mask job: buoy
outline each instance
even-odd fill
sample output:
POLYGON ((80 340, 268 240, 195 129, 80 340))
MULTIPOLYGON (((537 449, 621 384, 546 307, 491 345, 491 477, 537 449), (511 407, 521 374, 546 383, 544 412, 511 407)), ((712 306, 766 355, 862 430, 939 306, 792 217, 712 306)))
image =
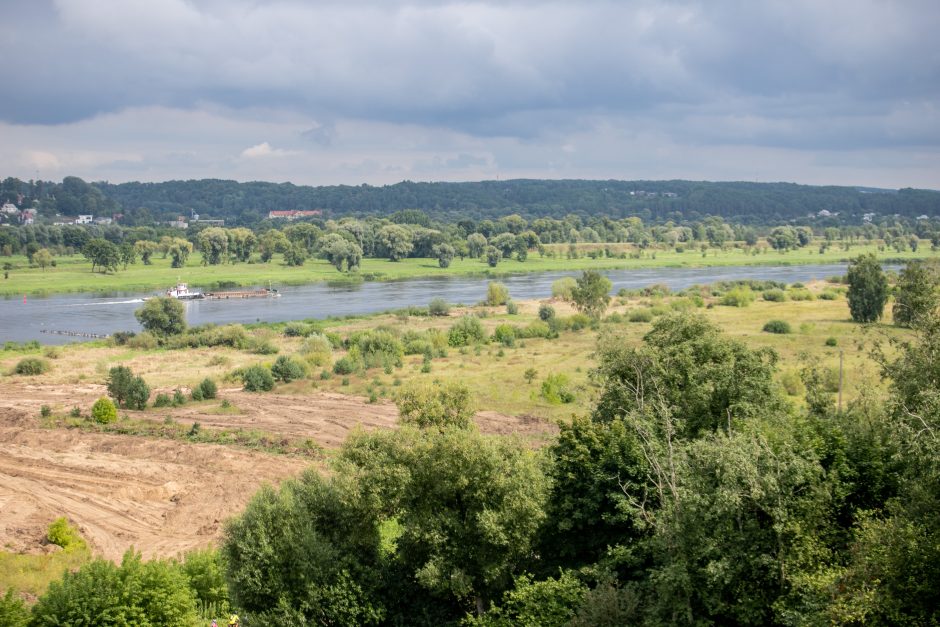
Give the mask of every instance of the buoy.
POLYGON ((25 305, 27 302, 27 297, 24 293, 23 302, 25 305))

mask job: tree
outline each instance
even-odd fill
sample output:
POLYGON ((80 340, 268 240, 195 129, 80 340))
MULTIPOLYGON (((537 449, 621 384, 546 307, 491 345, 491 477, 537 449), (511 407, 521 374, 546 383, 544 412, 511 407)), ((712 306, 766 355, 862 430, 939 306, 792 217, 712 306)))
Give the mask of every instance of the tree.
POLYGON ((578 311, 586 314, 595 319, 599 319, 603 314, 609 303, 612 284, 608 278, 595 271, 587 270, 577 280, 575 288, 571 291, 571 299, 578 311))
POLYGON ((857 322, 866 323, 874 322, 881 318, 889 294, 887 280, 874 254, 859 256, 851 261, 848 268, 847 281, 849 285, 847 297, 852 319, 857 322))
POLYGON ((454 247, 448 244, 438 244, 433 247, 432 252, 437 258, 439 263, 439 267, 444 268, 448 268, 450 265, 455 255, 455 251, 454 247))
POLYGON ((290 242, 283 232, 276 229, 270 229, 262 235, 259 241, 259 245, 261 254, 261 260, 266 263, 269 262, 275 253, 285 253, 290 246, 290 242))
POLYGON ((43 272, 47 266, 51 265, 53 258, 51 253, 47 248, 42 248, 34 253, 33 258, 33 262, 40 266, 42 268, 43 272))
POLYGON ((142 561, 140 554, 128 550, 119 566, 100 558, 82 566, 76 571, 66 571, 61 581, 52 582, 33 608, 32 619, 35 625, 92 625, 104 627, 122 627, 128 625, 162 625, 168 627, 189 627, 200 622, 196 612, 195 598, 188 584, 188 580, 177 563, 160 560, 142 561))
POLYGON ((135 311, 135 317, 146 330, 159 337, 182 334, 186 329, 185 313, 183 303, 177 299, 169 297, 155 297, 147 300, 142 307, 135 311))
POLYGON ((285 236, 293 243, 302 246, 309 255, 313 253, 323 232, 315 225, 308 223, 299 223, 287 226, 284 230, 285 236))
POLYGON ((402 389, 394 400, 399 411, 399 421, 403 424, 409 424, 422 428, 434 427, 439 428, 451 427, 466 428, 473 426, 472 418, 474 414, 469 389, 462 384, 450 382, 437 385, 432 385, 425 383, 414 383, 402 389))
POLYGON ((247 262, 250 258, 253 251, 258 242, 257 238, 251 230, 243 227, 228 230, 227 234, 229 239, 229 250, 235 259, 242 262, 247 262))
POLYGON ((157 243, 150 240, 137 240, 134 244, 137 253, 140 257, 144 265, 151 265, 151 255, 157 251, 159 247, 157 243))
POLYGON ((120 258, 125 270, 126 270, 128 265, 136 263, 137 254, 137 250, 135 246, 129 242, 125 242, 119 246, 120 254, 120 258))
POLYGON ((509 300, 509 289, 501 282, 492 281, 488 283, 487 292, 486 304, 490 306, 496 306, 505 305, 509 300))
POLYGON ((471 233, 467 238, 468 252, 469 256, 475 258, 479 258, 483 255, 484 250, 488 243, 486 237, 479 233, 471 233))
POLYGON ((92 264, 92 271, 94 272, 96 267, 100 269, 103 274, 111 270, 116 271, 120 262, 120 251, 116 245, 102 238, 96 238, 88 241, 83 249, 82 253, 92 264))
POLYGON ((897 281, 893 311, 894 323, 899 326, 910 326, 918 319, 928 315, 940 305, 940 262, 934 259, 910 261, 900 274, 897 281))
POLYGON ((733 428, 735 424, 759 416, 774 416, 785 406, 773 378, 778 355, 769 348, 751 349, 741 342, 725 337, 717 326, 701 315, 683 313, 660 317, 654 322, 641 347, 613 334, 603 336, 598 343, 598 365, 594 376, 601 386, 601 394, 593 414, 596 420, 607 421, 650 407, 663 407, 682 419, 677 424, 678 436, 691 438, 710 431, 733 428))
POLYGON ((184 267, 189 257, 193 250, 193 244, 187 240, 180 238, 172 238, 167 246, 167 251, 172 259, 171 266, 174 268, 180 268, 184 267))
POLYGON ((380 230, 378 234, 378 238, 386 253, 390 261, 397 261, 408 256, 413 247, 411 232, 407 228, 396 225, 387 225, 380 230))
POLYGON ((97 423, 104 424, 115 422, 117 419, 117 410, 113 402, 108 397, 101 397, 92 405, 92 417, 97 423))
POLYGON ((229 241, 228 234, 224 228, 216 227, 209 227, 199 232, 197 239, 198 245, 202 255, 203 265, 218 265, 223 261, 227 253, 229 245, 229 241))
POLYGON ((303 265, 307 257, 307 251, 303 246, 297 243, 293 243, 284 253, 284 261, 286 265, 293 267, 299 267, 303 265))
POLYGON ((483 252, 485 259, 487 263, 490 267, 496 267, 502 258, 502 254, 499 249, 491 245, 487 245, 483 252))
POLYGON ((359 245, 354 242, 348 240, 337 233, 330 233, 320 240, 320 254, 335 267, 338 271, 342 272, 344 268, 351 271, 361 264, 362 250, 359 245))
POLYGON ((790 249, 797 248, 799 243, 798 235, 795 229, 789 226, 781 226, 773 229, 770 235, 767 239, 772 248, 785 252, 790 249))

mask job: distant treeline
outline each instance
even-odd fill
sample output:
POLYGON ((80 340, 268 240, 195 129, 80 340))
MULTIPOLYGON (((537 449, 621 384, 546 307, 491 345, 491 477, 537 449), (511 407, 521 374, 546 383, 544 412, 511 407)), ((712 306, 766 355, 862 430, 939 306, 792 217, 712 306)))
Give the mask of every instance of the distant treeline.
POLYGON ((652 223, 695 221, 712 215, 743 224, 771 225, 800 220, 824 210, 834 215, 822 218, 826 225, 858 224, 865 213, 912 218, 940 215, 940 191, 908 189, 897 190, 777 183, 666 181, 515 180, 460 183, 418 183, 407 181, 387 186, 300 186, 288 183, 247 182, 210 179, 153 183, 88 183, 76 177, 67 177, 60 183, 6 178, 0 185, 0 201, 39 207, 41 215, 124 214, 124 221, 136 226, 198 212, 204 218, 225 219, 227 224, 251 226, 267 217, 269 210, 322 210, 325 218, 387 216, 402 210, 420 210, 436 221, 453 222, 462 219, 495 219, 514 212, 530 220, 542 217, 562 218, 569 215, 621 218, 635 216, 652 223))

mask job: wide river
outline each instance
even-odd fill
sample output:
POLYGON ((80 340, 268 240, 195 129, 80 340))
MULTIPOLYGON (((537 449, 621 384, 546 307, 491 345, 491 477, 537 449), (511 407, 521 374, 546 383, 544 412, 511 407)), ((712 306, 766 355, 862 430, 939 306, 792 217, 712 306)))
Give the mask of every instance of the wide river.
MULTIPOLYGON (((354 285, 333 286, 319 283, 281 289, 282 298, 184 301, 188 324, 221 323, 268 321, 272 322, 353 314, 366 314, 415 305, 425 305, 433 298, 440 297, 451 303, 473 304, 484 300, 489 279, 484 277, 455 277, 384 282, 366 282, 354 285)), ((59 331, 106 335, 118 331, 140 331, 133 314, 144 298, 153 294, 120 293, 114 294, 74 293, 40 297, 0 299, 0 342, 38 340, 45 344, 60 344, 81 339, 50 332, 59 331)), ((698 284, 745 278, 778 281, 788 283, 824 278, 845 273, 845 264, 825 265, 763 266, 627 269, 604 271, 612 282, 614 293, 621 288, 636 288, 662 283, 675 290, 698 284)), ((580 272, 546 272, 510 276, 498 279, 508 286, 512 298, 520 300, 550 297, 552 282, 563 276, 578 276, 580 272)))

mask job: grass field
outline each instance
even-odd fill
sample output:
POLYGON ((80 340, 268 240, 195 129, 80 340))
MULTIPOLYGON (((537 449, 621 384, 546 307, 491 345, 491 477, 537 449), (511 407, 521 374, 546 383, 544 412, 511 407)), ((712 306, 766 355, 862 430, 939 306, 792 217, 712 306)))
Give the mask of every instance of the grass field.
MULTIPOLYGON (((354 280, 396 280, 421 277, 485 275, 496 276, 514 273, 592 269, 810 264, 838 263, 862 253, 875 252, 882 258, 899 259, 923 258, 932 254, 927 245, 920 246, 917 252, 878 251, 875 245, 854 246, 847 252, 834 245, 821 255, 816 247, 811 245, 799 250, 781 253, 770 250, 756 255, 736 248, 725 251, 711 248, 704 257, 699 251, 651 250, 639 251, 641 258, 606 257, 595 259, 585 256, 569 260, 560 246, 554 257, 532 255, 524 262, 504 260, 495 268, 489 268, 484 262, 474 259, 455 259, 449 268, 441 269, 435 259, 405 259, 399 262, 365 258, 358 273, 341 274, 323 259, 309 259, 302 267, 288 267, 277 256, 269 263, 246 263, 202 266, 200 253, 193 253, 184 269, 170 268, 170 259, 161 259, 159 254, 152 257, 153 265, 146 266, 139 262, 113 273, 91 272, 91 264, 81 255, 56 258, 57 267, 29 267, 26 257, 14 256, 4 260, 13 266, 0 285, 0 296, 15 296, 87 291, 108 292, 150 292, 166 290, 180 280, 203 289, 257 285, 295 285, 321 281, 354 280)), ((589 250, 600 245, 585 245, 589 250)))

